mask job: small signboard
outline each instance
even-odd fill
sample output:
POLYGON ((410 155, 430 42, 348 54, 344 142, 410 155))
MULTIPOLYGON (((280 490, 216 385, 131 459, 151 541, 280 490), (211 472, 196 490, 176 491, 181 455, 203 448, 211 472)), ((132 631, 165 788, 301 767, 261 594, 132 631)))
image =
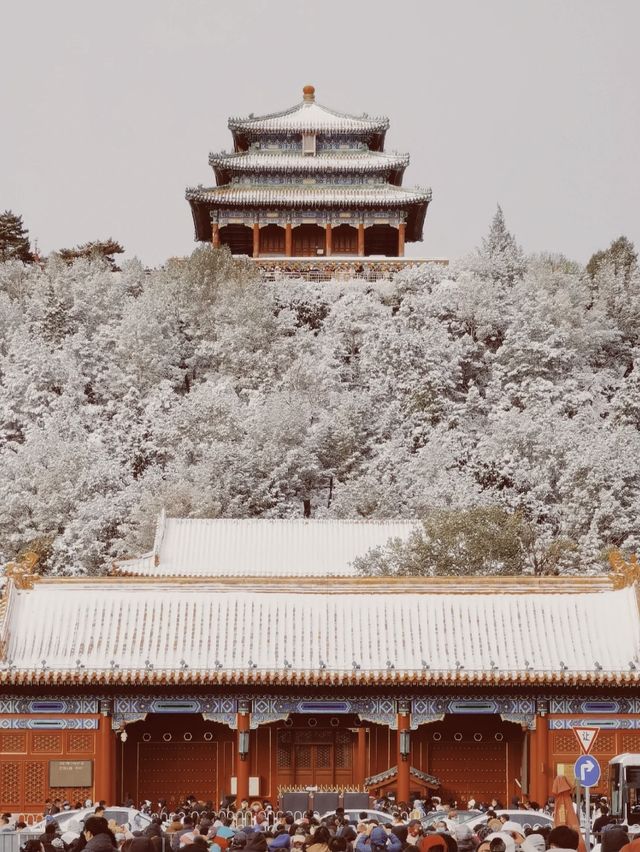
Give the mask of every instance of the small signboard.
POLYGON ((92 776, 93 772, 93 760, 51 760, 49 763, 49 787, 91 787, 93 782, 92 776))
POLYGON ((590 753, 598 736, 600 729, 596 727, 574 727, 572 729, 579 743, 582 753, 586 755, 590 753))
POLYGON ((600 778, 601 770, 599 763, 593 756, 583 755, 577 759, 574 767, 574 771, 577 782, 583 787, 588 788, 597 785, 600 778))

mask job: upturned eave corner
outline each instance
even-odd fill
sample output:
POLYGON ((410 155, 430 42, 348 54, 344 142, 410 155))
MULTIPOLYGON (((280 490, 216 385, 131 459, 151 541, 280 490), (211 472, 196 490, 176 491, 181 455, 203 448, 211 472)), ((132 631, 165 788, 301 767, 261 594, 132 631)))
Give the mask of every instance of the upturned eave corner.
POLYGON ((609 575, 614 589, 621 589, 634 585, 640 606, 640 598, 639 594, 640 586, 640 565, 636 554, 632 554, 627 559, 618 549, 614 549, 609 552, 608 557, 611 570, 609 575))

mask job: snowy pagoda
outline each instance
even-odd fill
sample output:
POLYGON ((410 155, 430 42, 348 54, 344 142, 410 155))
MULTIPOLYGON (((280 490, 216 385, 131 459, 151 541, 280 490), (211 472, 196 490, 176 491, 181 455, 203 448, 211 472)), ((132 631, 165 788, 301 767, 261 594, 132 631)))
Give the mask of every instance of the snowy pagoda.
POLYGON ((406 241, 421 241, 424 221, 431 194, 431 190, 402 188, 403 173, 409 162, 409 155, 384 152, 385 135, 389 125, 388 118, 340 113, 316 103, 314 86, 304 86, 302 102, 287 110, 259 117, 231 118, 228 125, 234 140, 234 153, 211 154, 209 160, 216 178, 216 187, 187 189, 186 196, 192 209, 196 240, 228 246, 232 253, 258 258, 403 257, 406 241))

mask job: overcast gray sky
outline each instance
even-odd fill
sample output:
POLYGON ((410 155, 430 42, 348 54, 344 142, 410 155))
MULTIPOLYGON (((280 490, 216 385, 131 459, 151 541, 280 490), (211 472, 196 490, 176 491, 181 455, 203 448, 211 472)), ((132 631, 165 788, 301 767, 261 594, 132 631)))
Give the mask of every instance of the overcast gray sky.
POLYGON ((193 229, 184 187, 214 181, 207 161, 209 151, 232 148, 227 116, 283 110, 300 100, 303 84, 314 83, 318 102, 342 111, 386 115, 392 120, 386 147, 412 154, 404 183, 433 187, 423 243, 410 247, 411 255, 458 257, 479 242, 499 201, 509 226, 527 251, 555 251, 582 261, 623 232, 640 246, 640 0, 400 0, 225 0, 13 0, 3 0, 0 22, 0 207, 20 212, 43 252, 111 235, 150 266, 193 249, 193 229))

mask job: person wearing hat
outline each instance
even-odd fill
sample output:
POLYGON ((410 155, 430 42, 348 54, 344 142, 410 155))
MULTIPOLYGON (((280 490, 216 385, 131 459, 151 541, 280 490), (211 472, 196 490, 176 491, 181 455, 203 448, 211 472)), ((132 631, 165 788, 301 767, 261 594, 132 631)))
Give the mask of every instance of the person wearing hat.
POLYGON ((489 834, 485 840, 489 845, 489 852, 516 852, 516 844, 514 839, 506 832, 500 831, 489 834))
POLYGON ((533 832, 526 836, 521 845, 523 852, 545 852, 546 848, 544 836, 537 832, 533 832))
POLYGON ((388 834, 386 830, 380 826, 375 826, 370 832, 368 836, 361 835, 356 844, 356 852, 399 852, 402 848, 402 844, 399 838, 392 832, 388 834))

